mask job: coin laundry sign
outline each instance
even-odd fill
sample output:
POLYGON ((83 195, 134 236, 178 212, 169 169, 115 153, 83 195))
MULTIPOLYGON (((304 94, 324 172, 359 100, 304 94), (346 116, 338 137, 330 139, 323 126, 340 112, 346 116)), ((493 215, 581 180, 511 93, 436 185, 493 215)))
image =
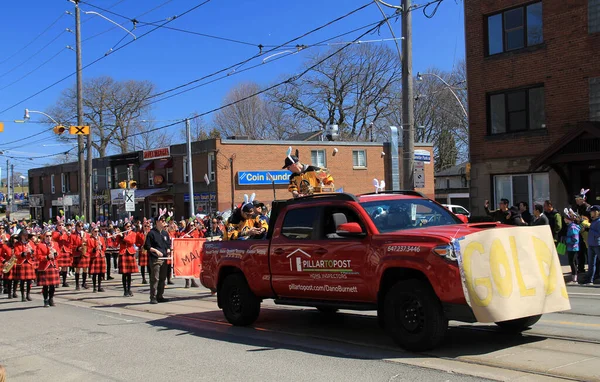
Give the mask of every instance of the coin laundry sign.
POLYGON ((290 172, 286 170, 275 170, 271 171, 243 171, 238 172, 238 185, 270 185, 274 181, 275 184, 288 184, 289 180, 290 172))

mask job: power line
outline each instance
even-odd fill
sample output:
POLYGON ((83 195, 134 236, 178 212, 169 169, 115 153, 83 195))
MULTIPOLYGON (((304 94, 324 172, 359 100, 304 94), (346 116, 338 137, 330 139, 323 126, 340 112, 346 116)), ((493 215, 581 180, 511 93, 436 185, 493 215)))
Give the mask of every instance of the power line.
MULTIPOLYGON (((35 93, 2 110, 0 112, 2 114, 12 109, 30 99, 40 94, 73 76, 77 72, 74 72, 58 80, 35 93)), ((114 50, 111 55, 120 50, 126 47, 135 41, 137 41, 158 29, 160 27, 155 27, 149 31, 139 36, 138 36, 136 40, 132 40, 114 50)), ((182 17, 187 14, 210 2, 212 0, 206 0, 201 3, 187 10, 177 17, 182 17)), ((81 70, 83 70, 93 65, 107 57, 109 55, 104 55, 84 66, 81 70)), ((176 19, 174 18, 165 22, 165 24, 169 23, 176 19)))
POLYGON ((26 49, 36 41, 55 25, 65 14, 66 13, 61 13, 61 15, 57 18, 47 27, 35 37, 28 43, 26 44, 17 51, 8 57, 1 61, 0 60, 0 65, 12 59, 12 58, 26 49))
POLYGON ((1 88, 0 89, 1 90, 3 90, 17 83, 26 78, 47 64, 57 57, 65 51, 63 47, 62 49, 58 51, 58 52, 38 66, 16 80, 8 84, 1 88))

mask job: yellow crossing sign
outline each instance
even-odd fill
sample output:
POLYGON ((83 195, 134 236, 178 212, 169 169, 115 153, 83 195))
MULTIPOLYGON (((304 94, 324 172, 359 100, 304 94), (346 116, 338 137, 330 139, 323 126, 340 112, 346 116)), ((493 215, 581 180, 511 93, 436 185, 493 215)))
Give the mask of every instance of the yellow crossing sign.
POLYGON ((90 126, 70 126, 69 133, 75 135, 89 135, 90 133, 90 126))

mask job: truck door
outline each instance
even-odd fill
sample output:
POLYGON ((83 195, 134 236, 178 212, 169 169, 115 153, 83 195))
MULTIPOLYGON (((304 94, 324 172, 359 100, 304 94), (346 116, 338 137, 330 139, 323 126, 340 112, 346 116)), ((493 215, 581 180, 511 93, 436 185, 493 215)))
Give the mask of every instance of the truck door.
POLYGON ((366 301, 366 291, 363 284, 363 270, 369 250, 367 234, 361 238, 349 238, 336 235, 336 227, 340 224, 348 222, 359 222, 358 214, 347 207, 337 207, 329 205, 316 207, 289 209, 284 218, 281 229, 271 240, 271 270, 274 290, 279 296, 305 299, 366 301))

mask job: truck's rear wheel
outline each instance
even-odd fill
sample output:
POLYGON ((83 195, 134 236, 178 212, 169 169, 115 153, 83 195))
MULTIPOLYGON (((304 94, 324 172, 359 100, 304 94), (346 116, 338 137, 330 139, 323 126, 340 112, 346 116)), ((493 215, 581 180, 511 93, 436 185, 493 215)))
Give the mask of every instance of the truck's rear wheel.
POLYGON ((542 315, 535 315, 533 316, 523 317, 521 318, 499 322, 495 322, 499 327, 505 331, 515 333, 519 333, 527 329, 539 321, 542 315))
POLYGON ((224 281, 219 293, 223 312, 227 320, 232 324, 238 326, 246 326, 251 324, 259 317, 261 300, 255 296, 248 285, 246 280, 242 274, 230 274, 224 281))
POLYGON ((444 314, 441 304, 431 287, 422 281, 413 279, 398 282, 386 293, 384 312, 385 327, 397 344, 405 349, 413 351, 422 351, 431 349, 439 345, 444 339, 448 326, 448 321, 444 314))

